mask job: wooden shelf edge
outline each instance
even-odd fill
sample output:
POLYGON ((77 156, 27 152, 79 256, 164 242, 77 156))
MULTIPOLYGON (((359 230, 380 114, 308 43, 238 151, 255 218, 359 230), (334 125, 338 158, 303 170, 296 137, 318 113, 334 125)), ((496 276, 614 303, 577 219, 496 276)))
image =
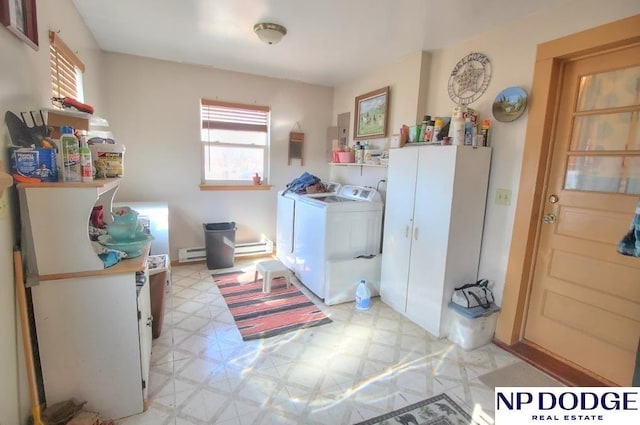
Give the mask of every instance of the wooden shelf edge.
POLYGON ((91 182, 50 182, 28 183, 18 183, 16 188, 89 188, 94 188, 98 189, 100 193, 106 192, 119 184, 121 178, 111 178, 107 179, 97 179, 91 182))
POLYGON ((123 260, 111 267, 99 270, 94 270, 66 273, 42 275, 38 275, 38 282, 44 282, 66 279, 84 277, 109 275, 129 273, 134 273, 145 269, 147 259, 150 249, 150 244, 147 245, 140 256, 134 258, 123 260))
POLYGON ((199 187, 201 191, 260 191, 271 190, 272 185, 220 185, 200 184, 199 187))

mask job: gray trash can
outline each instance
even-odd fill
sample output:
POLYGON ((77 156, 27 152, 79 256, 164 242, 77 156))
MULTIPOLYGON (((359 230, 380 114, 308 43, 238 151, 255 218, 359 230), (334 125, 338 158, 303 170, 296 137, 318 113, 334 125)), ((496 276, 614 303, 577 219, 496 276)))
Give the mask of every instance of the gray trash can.
POLYGON ((235 235, 236 229, 235 222, 225 222, 223 223, 203 223, 205 238, 206 259, 208 269, 216 269, 234 267, 235 241, 235 235))

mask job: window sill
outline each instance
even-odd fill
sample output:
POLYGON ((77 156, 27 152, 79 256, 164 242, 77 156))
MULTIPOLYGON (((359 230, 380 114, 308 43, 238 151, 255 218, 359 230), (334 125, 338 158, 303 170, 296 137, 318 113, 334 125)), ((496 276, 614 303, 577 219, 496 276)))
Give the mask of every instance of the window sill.
POLYGON ((272 186, 270 185, 220 185, 204 184, 200 184, 199 187, 201 191, 259 191, 270 190, 272 186))

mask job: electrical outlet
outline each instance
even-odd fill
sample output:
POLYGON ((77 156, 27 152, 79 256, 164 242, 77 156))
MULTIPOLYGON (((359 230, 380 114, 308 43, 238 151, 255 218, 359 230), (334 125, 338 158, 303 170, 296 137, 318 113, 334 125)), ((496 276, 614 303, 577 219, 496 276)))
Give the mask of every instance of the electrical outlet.
POLYGON ((511 190, 507 189, 497 189, 496 192, 495 200, 495 204, 509 206, 511 203, 511 198, 512 194, 511 190))

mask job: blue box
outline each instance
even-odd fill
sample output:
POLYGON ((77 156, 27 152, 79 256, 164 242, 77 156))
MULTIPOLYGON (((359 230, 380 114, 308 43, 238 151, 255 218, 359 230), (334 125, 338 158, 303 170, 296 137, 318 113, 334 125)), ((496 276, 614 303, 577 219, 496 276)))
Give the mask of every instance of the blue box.
POLYGON ((21 177, 32 178, 36 178, 43 182, 58 182, 58 174, 56 158, 56 150, 52 148, 25 148, 14 146, 9 148, 9 152, 11 172, 19 183, 21 177))

